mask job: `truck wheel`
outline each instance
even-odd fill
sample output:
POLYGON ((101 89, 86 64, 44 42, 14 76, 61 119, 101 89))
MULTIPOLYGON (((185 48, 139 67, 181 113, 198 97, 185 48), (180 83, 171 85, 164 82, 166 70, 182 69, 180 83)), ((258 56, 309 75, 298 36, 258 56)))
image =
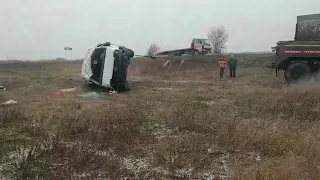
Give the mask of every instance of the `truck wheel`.
POLYGON ((197 50, 195 50, 194 53, 195 56, 199 55, 199 51, 197 50))
POLYGON ((284 75, 287 82, 295 82, 302 79, 306 79, 306 80, 310 79, 311 75, 310 68, 307 64, 303 63, 293 63, 291 64, 290 64, 286 70, 285 69, 284 75))

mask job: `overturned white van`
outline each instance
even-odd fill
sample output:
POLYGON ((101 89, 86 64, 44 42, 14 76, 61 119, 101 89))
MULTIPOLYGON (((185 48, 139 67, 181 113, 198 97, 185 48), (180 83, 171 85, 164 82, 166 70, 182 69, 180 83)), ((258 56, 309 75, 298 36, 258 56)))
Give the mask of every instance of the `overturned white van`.
POLYGON ((107 89, 113 91, 122 92, 126 90, 129 90, 127 82, 127 69, 130 62, 130 58, 134 57, 134 51, 123 46, 114 45, 109 42, 105 43, 99 44, 94 47, 89 49, 83 62, 81 72, 81 77, 89 84, 98 86, 103 89, 107 89))

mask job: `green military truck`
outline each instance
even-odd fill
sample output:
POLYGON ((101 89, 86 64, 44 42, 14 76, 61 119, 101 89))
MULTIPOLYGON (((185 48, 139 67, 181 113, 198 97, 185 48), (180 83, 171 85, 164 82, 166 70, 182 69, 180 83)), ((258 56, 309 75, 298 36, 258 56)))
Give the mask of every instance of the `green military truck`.
POLYGON ((302 79, 310 79, 313 75, 317 75, 319 71, 320 67, 320 14, 312 14, 306 15, 297 16, 296 30, 294 40, 288 41, 278 41, 276 45, 272 49, 276 55, 276 61, 273 66, 276 68, 276 75, 278 76, 279 70, 284 70, 284 76, 287 82, 295 82, 302 79))

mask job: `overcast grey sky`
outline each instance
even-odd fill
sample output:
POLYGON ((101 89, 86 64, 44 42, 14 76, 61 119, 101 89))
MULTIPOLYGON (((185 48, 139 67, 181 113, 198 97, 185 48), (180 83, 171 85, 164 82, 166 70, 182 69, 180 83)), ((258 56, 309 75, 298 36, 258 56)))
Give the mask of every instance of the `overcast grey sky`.
POLYGON ((233 52, 248 51, 271 51, 270 47, 274 45, 278 40, 293 40, 295 28, 296 16, 302 14, 310 14, 319 13, 320 1, 316 0, 211 0, 49 0, 1 0, 0 11, 0 59, 12 58, 19 59, 50 59, 60 57, 65 57, 64 46, 72 46, 74 59, 83 57, 88 47, 108 40, 112 43, 124 45, 134 50, 136 54, 144 54, 151 43, 157 43, 162 50, 189 47, 193 37, 206 38, 209 27, 213 25, 225 25, 229 31, 230 38, 227 44, 228 50, 233 52))

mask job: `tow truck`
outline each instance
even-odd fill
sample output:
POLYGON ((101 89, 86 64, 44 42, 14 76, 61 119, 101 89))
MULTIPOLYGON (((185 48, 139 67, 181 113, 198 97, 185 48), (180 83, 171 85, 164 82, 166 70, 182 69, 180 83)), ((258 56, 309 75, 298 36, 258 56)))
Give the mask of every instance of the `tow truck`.
POLYGON ((193 37, 191 44, 189 48, 177 49, 164 51, 157 53, 157 56, 165 56, 176 55, 181 56, 184 54, 193 55, 197 56, 198 55, 205 55, 209 53, 211 53, 212 47, 210 44, 208 39, 194 38, 193 37))

